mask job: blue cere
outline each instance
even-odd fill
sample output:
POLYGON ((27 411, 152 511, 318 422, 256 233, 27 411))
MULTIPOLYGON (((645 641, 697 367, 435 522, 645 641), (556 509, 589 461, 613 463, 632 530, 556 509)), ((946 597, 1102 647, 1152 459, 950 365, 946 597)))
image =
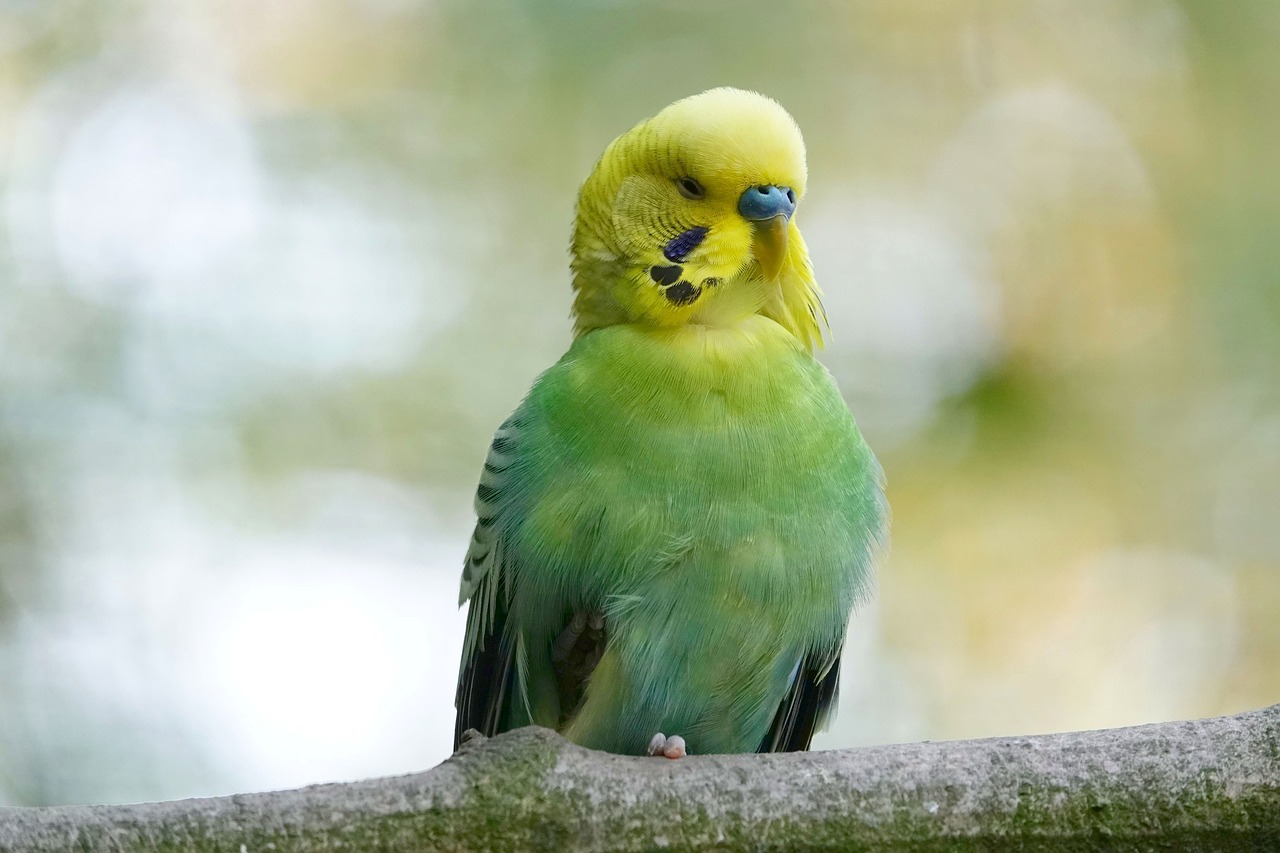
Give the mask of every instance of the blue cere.
POLYGON ((740 198, 738 209, 742 216, 748 220, 759 221, 767 220, 780 215, 789 219, 795 210, 796 202, 795 193, 791 188, 769 185, 752 187, 745 191, 740 198))

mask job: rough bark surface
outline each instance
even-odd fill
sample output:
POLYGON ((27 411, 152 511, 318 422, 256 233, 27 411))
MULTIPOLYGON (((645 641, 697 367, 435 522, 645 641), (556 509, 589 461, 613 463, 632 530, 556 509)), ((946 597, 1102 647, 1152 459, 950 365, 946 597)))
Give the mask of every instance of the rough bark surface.
POLYGON ((689 757, 678 761, 615 756, 579 748, 549 731, 531 728, 468 744, 431 772, 278 792, 135 805, 0 809, 0 851, 124 850, 137 851, 208 850, 254 853, 264 850, 570 850, 705 849, 982 850, 1013 847, 1024 850, 1280 850, 1280 705, 1236 716, 1080 733, 917 744, 795 754, 689 757))

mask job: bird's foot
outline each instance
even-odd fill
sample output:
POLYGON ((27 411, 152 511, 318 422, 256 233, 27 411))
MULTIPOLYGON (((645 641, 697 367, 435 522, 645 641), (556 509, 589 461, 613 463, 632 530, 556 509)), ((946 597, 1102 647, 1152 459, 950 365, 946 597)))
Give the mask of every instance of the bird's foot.
POLYGON ((653 736, 648 745, 647 752, 649 756, 661 756, 671 759, 677 759, 683 757, 687 754, 685 739, 677 734, 669 737, 660 732, 653 736))

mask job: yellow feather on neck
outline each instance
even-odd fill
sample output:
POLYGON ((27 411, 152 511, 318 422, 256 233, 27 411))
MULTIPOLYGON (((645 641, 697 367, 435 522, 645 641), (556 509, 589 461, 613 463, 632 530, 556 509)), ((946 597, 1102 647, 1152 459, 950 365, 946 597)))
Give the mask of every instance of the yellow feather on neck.
POLYGON ((810 351, 824 346, 824 331, 830 327, 803 237, 793 221, 788 246, 788 258, 771 299, 765 304, 760 313, 776 322, 791 333, 810 351))

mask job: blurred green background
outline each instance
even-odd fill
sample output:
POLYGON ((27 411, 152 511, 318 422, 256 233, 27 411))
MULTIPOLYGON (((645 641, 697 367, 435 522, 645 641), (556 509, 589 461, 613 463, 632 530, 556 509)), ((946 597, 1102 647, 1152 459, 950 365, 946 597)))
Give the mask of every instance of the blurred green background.
POLYGON ((569 341, 567 243, 576 188, 609 140, 676 98, 724 83, 770 93, 796 115, 810 146, 810 192, 799 214, 831 313, 830 365, 887 471, 896 524, 876 599, 852 623, 839 719, 821 747, 1101 727, 1239 711, 1280 701, 1280 184, 1277 166, 1280 6, 1272 0, 876 0, 813 4, 516 2, 481 4, 408 0, 0 0, 0 804, 153 800, 425 769, 448 755, 462 617, 454 605, 474 486, 491 432, 569 341))

